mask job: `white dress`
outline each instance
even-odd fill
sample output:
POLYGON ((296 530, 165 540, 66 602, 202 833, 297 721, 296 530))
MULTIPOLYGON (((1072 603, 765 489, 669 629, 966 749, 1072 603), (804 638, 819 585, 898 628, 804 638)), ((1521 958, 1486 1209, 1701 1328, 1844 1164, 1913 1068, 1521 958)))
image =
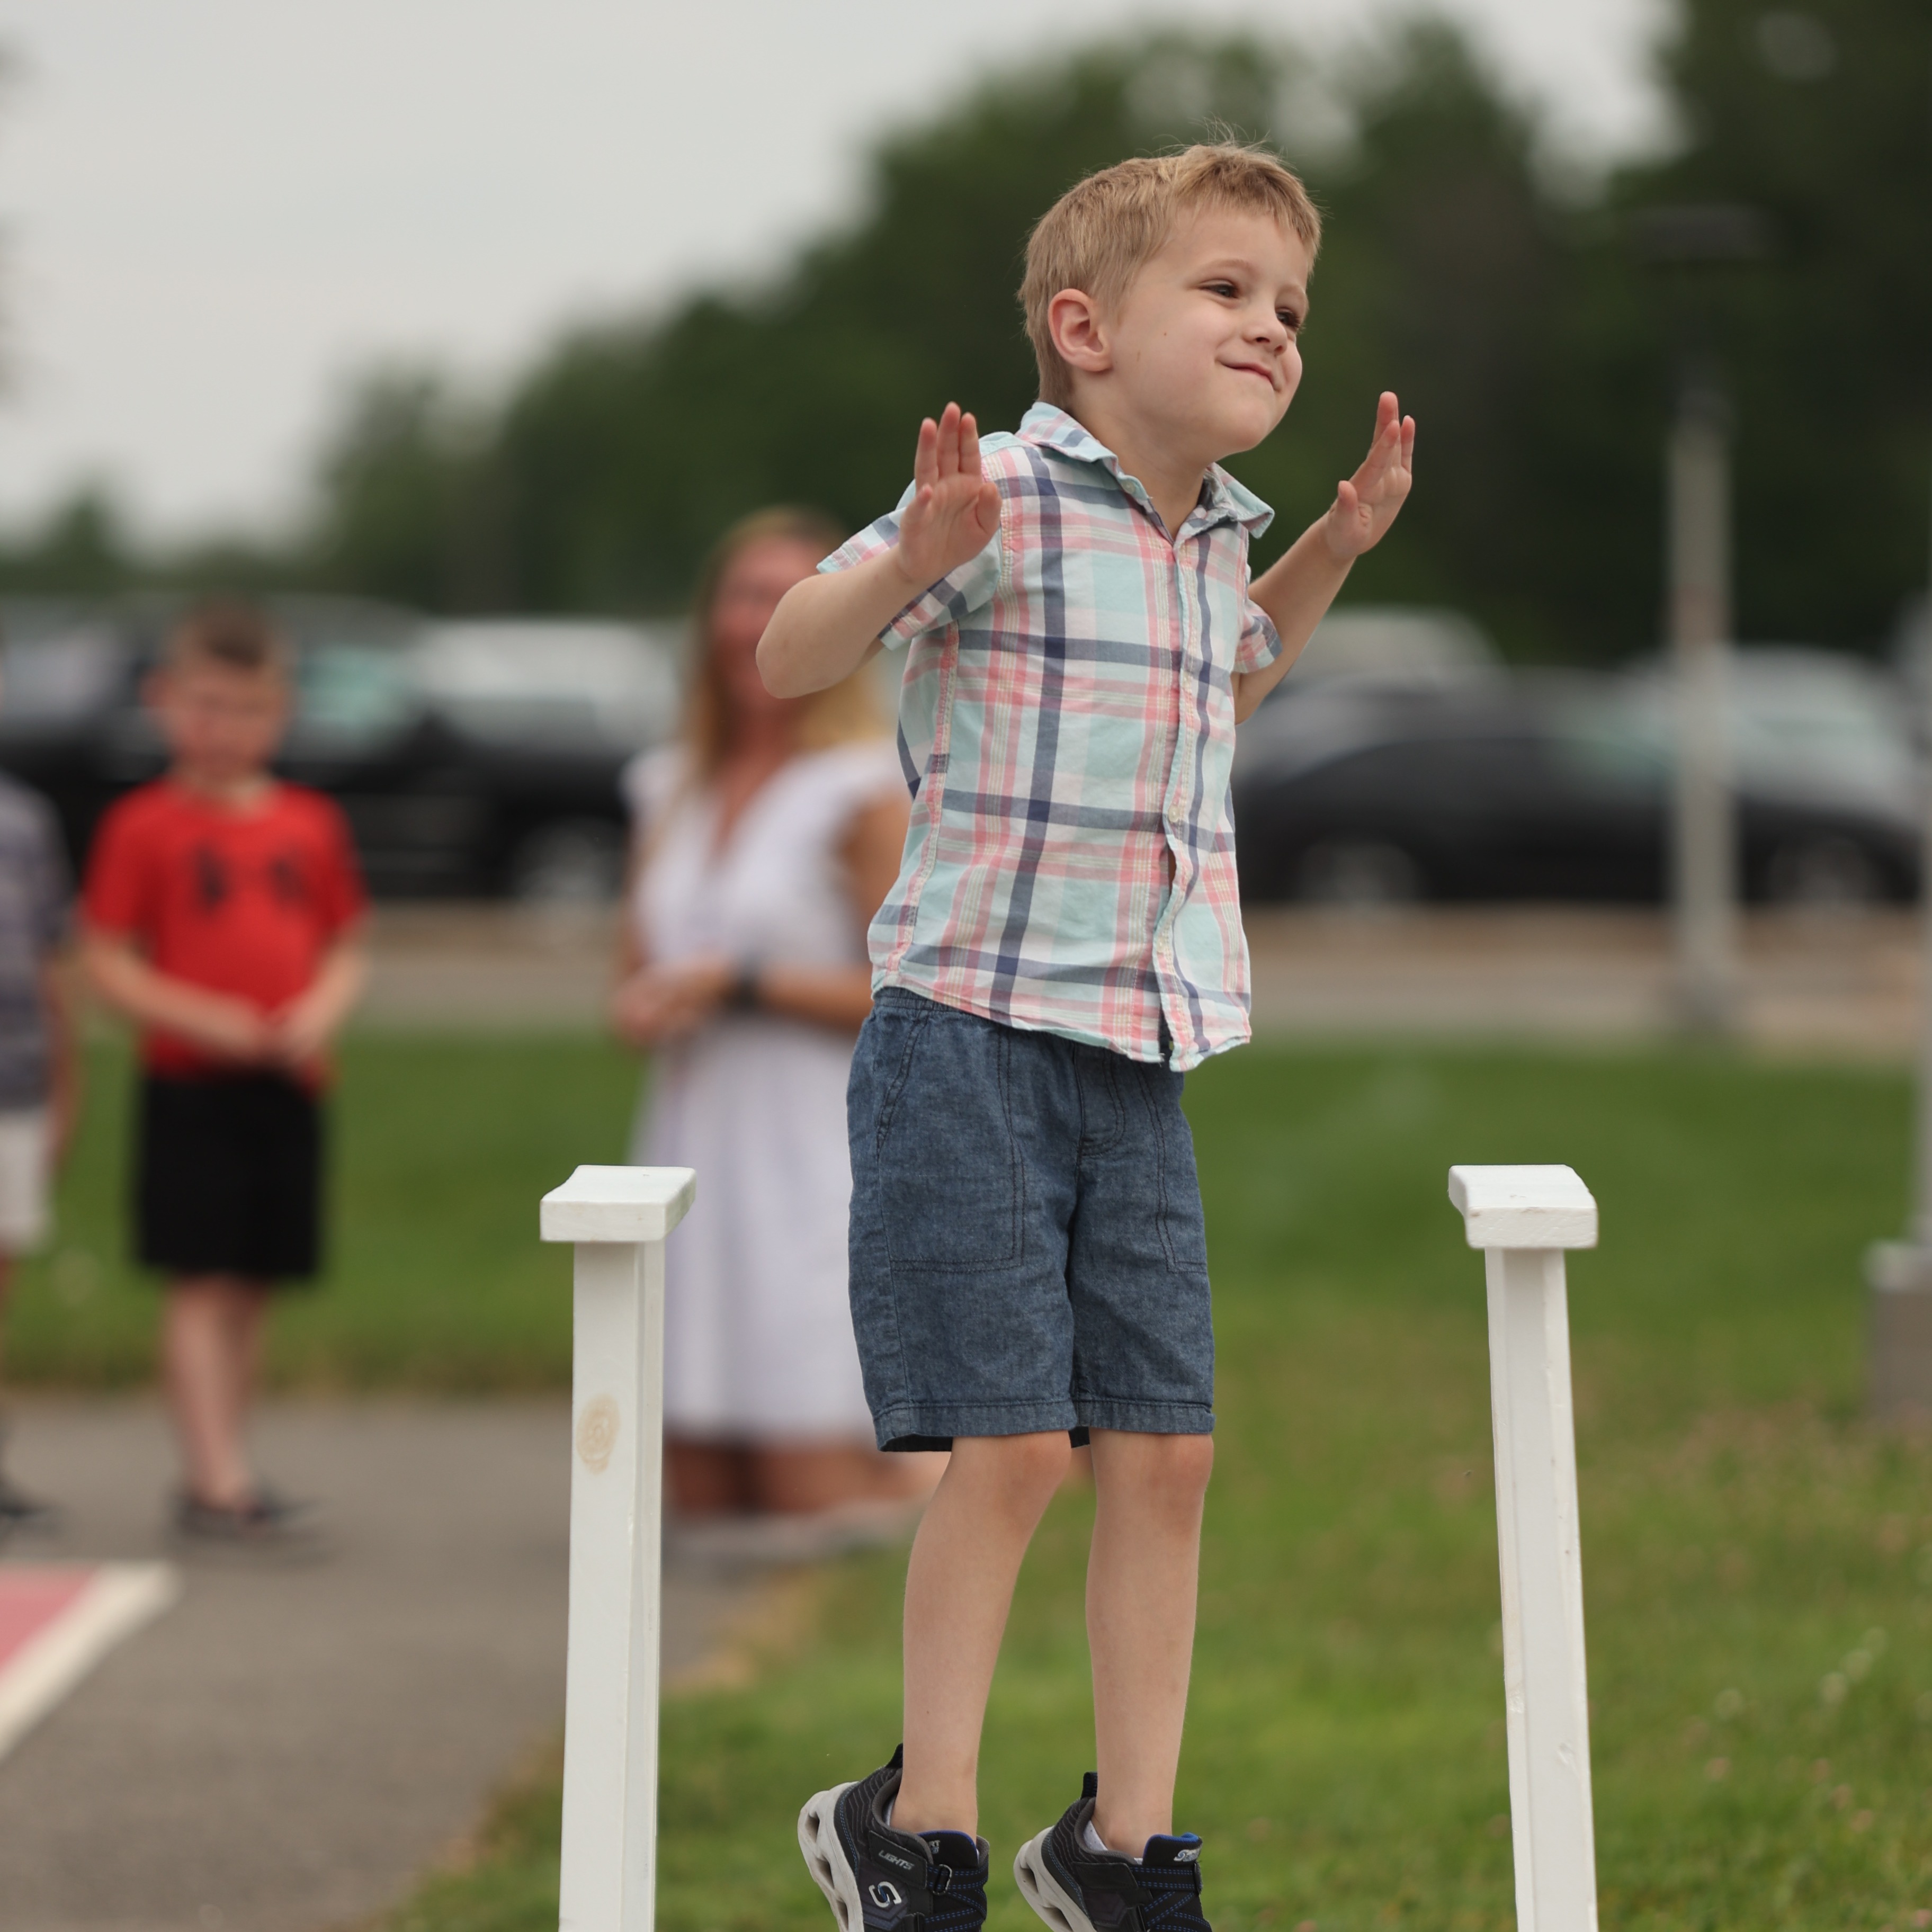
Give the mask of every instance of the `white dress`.
MULTIPOLYGON (((724 1015, 686 1042, 658 1053, 633 1139, 632 1158, 640 1164, 690 1166, 698 1174, 696 1205, 667 1244, 666 1425, 684 1436, 755 1441, 872 1435, 848 1303, 848 1220, 850 1186, 844 1101, 854 1040, 836 1030, 756 1012, 724 1015)), ((862 965, 867 954, 839 854, 856 811, 904 788, 893 745, 879 740, 796 757, 754 794, 719 852, 715 797, 681 787, 682 751, 647 753, 626 773, 626 794, 650 842, 629 913, 647 957, 658 964, 706 956, 804 965, 862 965)))

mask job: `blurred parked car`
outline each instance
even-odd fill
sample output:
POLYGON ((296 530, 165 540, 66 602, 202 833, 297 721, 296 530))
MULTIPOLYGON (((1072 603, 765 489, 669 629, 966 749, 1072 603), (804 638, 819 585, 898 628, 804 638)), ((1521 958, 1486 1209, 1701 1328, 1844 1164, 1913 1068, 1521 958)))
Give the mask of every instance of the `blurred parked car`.
MULTIPOLYGON (((678 681, 670 638, 634 626, 544 620, 434 625, 379 605, 292 598, 277 606, 298 647, 298 711, 277 768, 336 797, 350 820, 373 891, 386 896, 506 895, 530 900, 581 900, 614 897, 621 881, 626 826, 617 777, 628 757, 673 728, 678 681)), ((167 614, 163 608, 103 612, 26 602, 0 610, 0 764, 52 800, 77 865, 108 802, 162 769, 162 750, 140 690, 158 650, 167 614)))
MULTIPOLYGON (((1502 674, 1493 670, 1432 684, 1323 679, 1296 689, 1294 676, 1244 729, 1235 766, 1234 812, 1243 893, 1246 899, 1373 903, 1419 898, 1655 902, 1666 892, 1673 742, 1670 686, 1661 675, 1502 674)), ((1742 888, 1748 900, 1787 904, 1864 903, 1907 899, 1917 891, 1919 865, 1918 779, 1898 692, 1880 672, 1831 654, 1787 650, 1738 652, 1731 706, 1742 888)))
POLYGON ((1502 681, 1507 676, 1500 654, 1487 634, 1462 613, 1430 607, 1346 605, 1329 612, 1304 648, 1288 683, 1277 688, 1277 695, 1295 695, 1316 686, 1348 686, 1409 689, 1458 688, 1502 681))

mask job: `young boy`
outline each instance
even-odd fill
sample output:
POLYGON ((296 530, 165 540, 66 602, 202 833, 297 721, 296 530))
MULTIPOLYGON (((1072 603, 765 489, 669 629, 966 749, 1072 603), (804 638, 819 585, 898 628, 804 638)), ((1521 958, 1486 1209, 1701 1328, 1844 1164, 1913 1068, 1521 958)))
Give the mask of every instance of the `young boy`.
POLYGON ((313 1275, 318 1259, 320 1113, 328 1046, 361 988, 362 887, 346 821, 332 801, 277 779, 268 768, 290 712, 288 648, 266 618, 248 606, 212 604, 190 611, 174 628, 148 696, 172 758, 166 776, 121 800, 104 818, 92 850, 84 893, 84 960, 93 986, 141 1030, 142 1061, 135 1189, 139 1259, 169 1274, 163 1330, 164 1372, 184 1467, 176 1527, 188 1539, 260 1544, 287 1537, 292 1509, 256 1480, 244 1453, 243 1422, 258 1378, 263 1322, 272 1283, 313 1275))
MULTIPOLYGON (((52 812, 39 795, 0 776, 0 1318, 4 1316, 17 1258, 40 1246, 48 1233, 50 1185, 70 1136, 76 1110, 76 1065, 69 1006, 58 968, 58 957, 68 940, 72 893, 67 859, 52 812)), ((12 1531, 47 1524, 55 1515, 52 1507, 20 1488, 0 1466, 0 1542, 12 1531)), ((5 1448, 4 1418, 0 1416, 0 1452, 5 1448)))
POLYGON ((1180 1091, 1184 1070, 1247 1038, 1248 985, 1228 796, 1234 729, 1284 674, 1360 555, 1381 538, 1408 490, 1414 426, 1384 394, 1370 454, 1324 516, 1251 585, 1246 550, 1271 513, 1216 466, 1275 428, 1295 391, 1318 218, 1296 177, 1264 154, 1223 144, 1109 168, 1069 191, 1032 235, 1022 293, 1042 389, 1017 434, 986 440, 954 406, 920 428, 914 484, 897 510, 854 538, 779 606, 760 646, 767 684, 789 695, 833 682, 881 646, 906 649, 901 738, 915 808, 899 879, 871 928, 876 994, 850 1077, 851 1304, 880 1444, 953 1452, 912 1550, 904 1603, 903 1752, 869 1778, 818 1794, 800 1819, 806 1858, 845 1932, 922 1919, 926 1932, 968 1932, 984 1918, 988 1846, 976 1835, 976 1765, 986 1700, 1020 1561, 1076 1441, 1090 1436, 1097 1504, 1087 1591, 1099 1768, 1062 1818, 1019 1850, 1015 1874, 1026 1901, 1058 1932, 1202 1932, 1198 1838, 1173 1833, 1172 1804, 1190 1666, 1202 1508, 1212 1460, 1212 1340, 1202 1213, 1180 1091))

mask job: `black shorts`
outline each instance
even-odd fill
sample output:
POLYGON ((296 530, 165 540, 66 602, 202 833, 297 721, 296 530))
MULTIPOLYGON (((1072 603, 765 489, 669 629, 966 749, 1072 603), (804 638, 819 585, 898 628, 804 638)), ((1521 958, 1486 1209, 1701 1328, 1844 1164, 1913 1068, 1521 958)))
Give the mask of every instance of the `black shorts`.
POLYGON ((135 1182, 138 1258, 143 1264, 178 1274, 223 1274, 266 1280, 312 1276, 319 1259, 322 1116, 316 1097, 302 1085, 277 1074, 251 1073, 196 1078, 146 1075, 140 1093, 135 1182))

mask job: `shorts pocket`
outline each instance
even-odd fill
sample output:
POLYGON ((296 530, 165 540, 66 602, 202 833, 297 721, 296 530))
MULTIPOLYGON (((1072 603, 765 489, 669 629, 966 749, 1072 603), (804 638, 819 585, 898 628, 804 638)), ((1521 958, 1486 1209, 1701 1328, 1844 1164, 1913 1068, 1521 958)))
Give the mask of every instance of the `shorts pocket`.
POLYGON ((1174 1272, 1190 1276, 1205 1276, 1208 1265, 1205 1226, 1191 1129, 1180 1102, 1183 1077, 1162 1069, 1149 1070, 1149 1090, 1152 1114, 1160 1145, 1158 1224, 1168 1264, 1174 1272))
POLYGON ((982 1272, 1014 1266, 1022 1259, 1024 1168, 1010 1120, 1011 1041, 1004 1028, 942 1010, 921 1017, 908 1045, 897 1089, 882 1114, 876 1146, 879 1192, 887 1252, 895 1269, 954 1274, 982 1272))

